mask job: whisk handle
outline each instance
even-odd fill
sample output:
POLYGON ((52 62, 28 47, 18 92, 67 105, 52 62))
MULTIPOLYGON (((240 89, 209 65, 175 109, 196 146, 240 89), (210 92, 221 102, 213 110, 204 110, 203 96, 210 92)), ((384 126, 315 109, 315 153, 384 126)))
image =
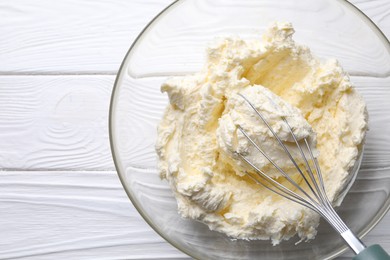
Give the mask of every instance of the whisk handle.
POLYGON ((374 245, 372 245, 366 248, 353 258, 353 260, 390 260, 390 256, 389 255, 380 245, 376 244, 374 245))

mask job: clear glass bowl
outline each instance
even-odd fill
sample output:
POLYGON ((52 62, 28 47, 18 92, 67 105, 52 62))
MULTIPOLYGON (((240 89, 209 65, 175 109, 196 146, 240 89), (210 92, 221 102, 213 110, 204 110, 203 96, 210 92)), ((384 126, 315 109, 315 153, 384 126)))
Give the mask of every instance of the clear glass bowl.
POLYGON ((116 80, 112 96, 110 115, 110 137, 113 156, 120 179, 131 201, 151 227, 170 243, 190 256, 200 259, 326 259, 335 257, 345 250, 346 246, 337 233, 324 221, 320 224, 317 238, 309 243, 294 244, 298 239, 292 239, 273 247, 269 241, 234 241, 219 233, 211 231, 204 224, 181 218, 177 212, 176 202, 167 183, 160 180, 156 170, 156 156, 154 148, 157 125, 167 104, 167 96, 160 93, 160 85, 169 76, 186 74, 198 71, 204 63, 205 46, 217 36, 238 35, 244 37, 258 37, 272 21, 291 21, 296 29, 295 40, 310 47, 317 56, 326 58, 335 57, 350 74, 353 82, 367 102, 370 118, 370 128, 366 140, 365 152, 361 168, 355 182, 338 211, 349 227, 361 237, 371 230, 386 213, 390 205, 390 108, 390 44, 377 27, 362 13, 346 1, 324 0, 243 0, 239 1, 219 0, 176 1, 153 19, 133 44, 123 62, 116 80))

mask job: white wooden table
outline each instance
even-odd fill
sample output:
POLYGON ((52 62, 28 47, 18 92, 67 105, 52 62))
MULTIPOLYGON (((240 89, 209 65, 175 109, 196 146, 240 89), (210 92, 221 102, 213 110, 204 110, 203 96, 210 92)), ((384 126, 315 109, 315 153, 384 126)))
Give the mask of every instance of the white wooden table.
MULTIPOLYGON (((185 255, 160 238, 143 220, 127 198, 116 174, 109 147, 108 126, 108 114, 109 100, 116 72, 129 46, 148 21, 173 0, 108 0, 90 1, 86 0, 38 1, 20 0, 4 1, 0 3, 0 259, 189 259, 185 255)), ((390 0, 352 0, 363 11, 390 37, 390 0)), ((368 244, 379 242, 390 252, 390 214, 364 239, 368 244)))

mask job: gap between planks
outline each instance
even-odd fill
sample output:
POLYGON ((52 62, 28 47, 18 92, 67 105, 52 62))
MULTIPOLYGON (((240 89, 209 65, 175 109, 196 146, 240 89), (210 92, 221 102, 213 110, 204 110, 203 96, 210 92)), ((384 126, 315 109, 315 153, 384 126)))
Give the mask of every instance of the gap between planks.
POLYGON ((82 72, 68 72, 64 71, 64 72, 57 71, 49 72, 51 71, 47 71, 43 72, 0 72, 0 77, 3 76, 116 76, 118 72, 106 71, 86 72, 80 71, 82 72))

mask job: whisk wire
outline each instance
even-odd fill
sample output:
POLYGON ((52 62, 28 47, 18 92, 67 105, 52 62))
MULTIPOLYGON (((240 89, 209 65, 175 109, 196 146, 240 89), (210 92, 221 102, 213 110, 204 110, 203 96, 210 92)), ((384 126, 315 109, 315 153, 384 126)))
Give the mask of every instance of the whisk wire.
MULTIPOLYGON (((288 149, 284 144, 277 134, 275 133, 273 129, 265 118, 256 108, 245 96, 240 93, 237 94, 242 97, 252 109, 253 109, 263 122, 268 128, 286 153, 291 161, 302 177, 314 196, 319 200, 319 199, 310 184, 305 175, 302 171, 298 165, 296 161, 291 154, 288 149)), ((305 192, 304 194, 311 199, 313 199, 305 192)), ((290 131, 293 135, 293 133, 290 127, 290 131)), ((284 118, 285 122, 288 122, 285 120, 284 118)), ((247 138, 250 136, 246 136, 247 138)))
MULTIPOLYGON (((285 117, 281 117, 286 125, 287 125, 290 132, 296 145, 297 146, 301 156, 305 163, 305 168, 311 180, 315 187, 316 191, 315 192, 313 188, 310 184, 304 175, 305 174, 301 174, 305 181, 307 185, 310 189, 318 201, 324 202, 324 200, 322 192, 320 192, 319 188, 314 176, 313 172, 305 155, 302 148, 301 147, 290 125, 285 117), (319 193, 319 196, 316 194, 319 193)), ((307 144, 307 141, 305 137, 304 139, 307 144)))
POLYGON ((299 204, 309 208, 317 212, 329 222, 334 228, 340 232, 344 232, 342 226, 337 218, 328 213, 330 212, 325 210, 328 208, 323 208, 319 203, 314 200, 293 180, 275 163, 270 158, 248 135, 240 126, 238 127, 251 143, 253 145, 273 164, 275 168, 279 169, 285 178, 299 190, 307 196, 308 200, 299 195, 295 192, 276 181, 270 177, 250 161, 246 157, 241 154, 237 152, 241 159, 242 159, 254 169, 258 175, 264 179, 277 190, 265 185, 257 180, 257 179, 250 174, 248 176, 252 179, 257 183, 274 192, 286 198, 299 204))
POLYGON ((316 207, 310 204, 310 202, 300 196, 296 193, 286 187, 282 185, 266 174, 241 154, 237 152, 237 155, 247 163, 254 168, 258 176, 259 176, 265 180, 277 189, 277 190, 274 189, 268 186, 261 182, 250 173, 246 172, 250 178, 256 182, 256 183, 261 185, 269 190, 289 199, 304 206, 308 207, 316 211, 317 211, 316 207))
POLYGON ((295 187, 300 191, 314 204, 318 206, 318 203, 311 197, 309 195, 301 186, 297 183, 282 169, 259 147, 253 140, 254 139, 250 138, 246 131, 240 126, 238 126, 238 128, 242 133, 258 151, 279 171, 283 176, 285 178, 295 187))
MULTIPOLYGON (((306 138, 304 138, 304 140, 306 147, 309 152, 311 159, 314 164, 317 175, 318 181, 317 183, 314 178, 313 183, 315 184, 318 191, 321 197, 323 202, 322 205, 329 211, 334 214, 329 214, 329 218, 331 218, 338 227, 341 232, 345 232, 348 228, 335 211, 330 202, 325 189, 324 182, 317 158, 315 158, 308 142, 306 138), (320 183, 318 186, 318 182, 320 183)), ((300 148, 299 144, 298 147, 300 148)))
POLYGON ((314 155, 306 138, 303 139, 310 156, 310 158, 314 165, 315 172, 317 176, 317 180, 310 164, 290 125, 285 117, 281 118, 285 122, 305 164, 305 169, 309 179, 306 176, 298 165, 290 152, 262 114, 255 107, 244 95, 238 94, 248 103, 271 132, 285 152, 296 168, 315 198, 312 197, 280 167, 274 162, 248 134, 241 126, 237 126, 239 130, 260 153, 282 174, 284 178, 288 180, 302 195, 299 194, 286 187, 267 175, 243 155, 240 153, 236 152, 240 157, 242 159, 254 169, 258 176, 262 177, 268 183, 274 187, 272 188, 257 180, 251 173, 247 175, 257 183, 278 194, 299 204, 309 208, 315 211, 328 221, 332 226, 336 230, 341 234, 349 229, 337 214, 331 204, 326 194, 324 183, 318 162, 314 155))
POLYGON ((332 226, 336 230, 341 233, 346 231, 348 229, 339 217, 336 215, 331 214, 319 205, 314 205, 294 192, 279 183, 270 177, 261 170, 242 155, 238 154, 243 160, 254 168, 257 174, 273 186, 276 190, 268 186, 261 182, 250 173, 248 171, 247 174, 252 180, 261 185, 267 189, 279 195, 299 204, 315 211, 328 221, 332 226))
POLYGON ((309 144, 306 138, 304 138, 304 140, 306 147, 309 152, 310 156, 315 168, 318 180, 318 181, 320 184, 318 185, 317 181, 314 181, 314 182, 316 186, 319 191, 320 196, 323 198, 324 205, 328 208, 334 209, 333 208, 326 194, 325 185, 324 187, 324 182, 321 171, 319 166, 318 161, 314 156, 309 144))
POLYGON ((312 197, 280 167, 274 162, 248 134, 241 126, 237 126, 239 130, 260 153, 280 172, 285 179, 297 189, 297 193, 269 176, 242 154, 237 151, 233 152, 254 169, 255 174, 266 181, 262 182, 252 174, 252 172, 246 171, 247 175, 256 183, 261 185, 267 189, 281 196, 308 208, 316 212, 326 220, 341 236, 348 244, 353 251, 357 254, 363 251, 366 247, 346 225, 333 208, 326 192, 324 181, 317 158, 316 159, 306 138, 303 139, 310 156, 308 160, 290 125, 285 117, 281 117, 287 126, 304 162, 304 171, 308 174, 308 179, 300 168, 298 164, 294 159, 288 148, 284 145, 282 141, 272 128, 265 118, 244 95, 238 94, 248 103, 271 132, 285 152, 303 179, 314 197, 312 197), (310 165, 309 159, 311 160, 314 170, 310 165))
MULTIPOLYGON (((305 155, 302 148, 297 139, 290 125, 284 116, 282 118, 284 122, 285 122, 289 129, 290 133, 292 136, 304 161, 306 166, 306 170, 315 188, 316 192, 315 192, 310 184, 306 182, 312 192, 320 203, 325 209, 325 214, 327 218, 333 221, 334 225, 336 225, 338 230, 343 231, 348 229, 338 216, 334 214, 326 214, 327 210, 331 212, 335 212, 326 194, 325 188, 323 183, 322 175, 318 166, 318 162, 314 156, 306 138, 304 140, 306 147, 310 154, 311 158, 315 165, 316 174, 320 181, 316 181, 315 176, 305 155), (320 182, 320 185, 317 183, 320 182)), ((305 180, 307 179, 303 176, 305 180)))

